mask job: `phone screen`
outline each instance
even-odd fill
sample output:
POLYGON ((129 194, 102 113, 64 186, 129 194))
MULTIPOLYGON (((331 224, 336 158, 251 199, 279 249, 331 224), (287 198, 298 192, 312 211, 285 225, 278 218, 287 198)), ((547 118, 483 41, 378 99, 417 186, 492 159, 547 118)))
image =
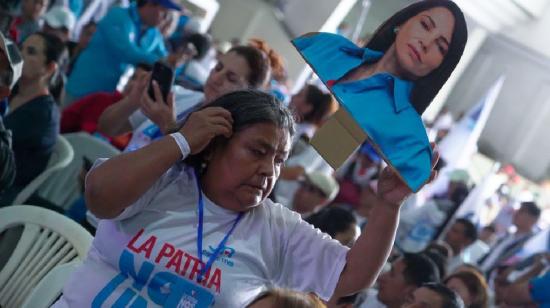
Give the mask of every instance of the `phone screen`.
POLYGON ((155 62, 153 68, 152 75, 148 90, 148 93, 151 98, 154 99, 154 90, 152 82, 153 80, 157 82, 160 88, 163 98, 166 103, 169 92, 170 93, 172 85, 174 81, 174 72, 172 68, 166 64, 161 62, 155 62))

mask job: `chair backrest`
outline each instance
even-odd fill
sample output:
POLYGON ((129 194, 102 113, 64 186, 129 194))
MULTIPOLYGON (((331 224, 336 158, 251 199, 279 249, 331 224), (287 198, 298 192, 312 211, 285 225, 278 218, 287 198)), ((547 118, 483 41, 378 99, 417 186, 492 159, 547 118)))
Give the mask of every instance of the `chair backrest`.
POLYGON ((16 205, 0 208, 0 233, 5 232, 0 242, 5 242, 10 231, 16 231, 16 227, 23 227, 22 234, 16 243, 13 251, 5 266, 0 271, 0 306, 5 308, 14 307, 19 307, 32 291, 35 286, 56 266, 77 260, 81 260, 85 257, 93 239, 90 233, 77 223, 66 217, 53 211, 38 207, 26 205, 16 205))
POLYGON ((54 172, 67 166, 73 160, 74 154, 73 148, 63 136, 58 135, 57 142, 54 149, 47 166, 46 169, 33 180, 20 192, 13 201, 12 204, 24 204, 28 199, 48 178, 54 172))
POLYGON ((62 292, 64 286, 71 274, 81 263, 80 261, 75 261, 59 265, 52 269, 34 288, 21 306, 23 308, 45 308, 49 307, 58 299, 62 292))
POLYGON ((72 146, 74 150, 74 159, 67 167, 57 171, 51 175, 47 181, 39 188, 38 193, 40 197, 49 201, 67 210, 78 198, 81 194, 78 178, 80 172, 83 165, 83 158, 86 158, 93 162, 98 158, 109 158, 118 155, 120 151, 107 142, 91 135, 85 132, 79 132, 77 133, 71 133, 63 135, 72 146))

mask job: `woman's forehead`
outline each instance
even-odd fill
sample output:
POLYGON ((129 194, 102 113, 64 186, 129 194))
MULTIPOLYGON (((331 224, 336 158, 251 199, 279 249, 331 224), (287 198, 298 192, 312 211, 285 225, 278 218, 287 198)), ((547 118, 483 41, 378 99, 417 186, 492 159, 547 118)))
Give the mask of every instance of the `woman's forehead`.
POLYGON ((286 128, 280 127, 272 123, 256 123, 258 124, 253 124, 241 130, 234 135, 234 138, 236 138, 240 141, 254 143, 260 146, 269 147, 278 152, 288 152, 290 148, 290 131, 286 128))
POLYGON ((229 70, 235 73, 244 78, 245 78, 249 75, 250 71, 249 65, 245 58, 236 52, 230 51, 220 57, 220 62, 229 70))
POLYGON ((416 15, 417 18, 425 17, 438 29, 442 32, 447 32, 449 36, 446 38, 450 41, 452 33, 454 29, 455 19, 453 14, 448 8, 444 7, 434 7, 427 10, 423 11, 416 15))
POLYGON ((43 44, 44 46, 44 42, 43 38, 38 35, 35 34, 30 36, 23 42, 23 46, 32 46, 38 49, 42 50, 43 44))

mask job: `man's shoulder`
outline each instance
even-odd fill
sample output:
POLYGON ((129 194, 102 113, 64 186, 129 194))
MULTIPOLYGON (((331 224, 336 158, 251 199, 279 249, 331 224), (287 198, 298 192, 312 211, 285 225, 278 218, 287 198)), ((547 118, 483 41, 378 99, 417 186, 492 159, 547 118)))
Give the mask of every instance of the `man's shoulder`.
POLYGON ((126 21, 131 22, 130 9, 132 8, 128 7, 124 7, 116 6, 111 8, 107 14, 100 22, 100 24, 111 24, 115 22, 121 22, 126 21))

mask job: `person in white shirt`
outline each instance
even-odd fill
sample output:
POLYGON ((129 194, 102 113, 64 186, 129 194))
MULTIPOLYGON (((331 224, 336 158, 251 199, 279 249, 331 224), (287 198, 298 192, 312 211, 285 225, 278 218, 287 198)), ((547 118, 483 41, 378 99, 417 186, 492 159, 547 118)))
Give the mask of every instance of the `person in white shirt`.
POLYGON ((508 265, 510 264, 505 264, 507 259, 512 256, 533 236, 535 227, 541 214, 541 210, 535 202, 522 202, 519 209, 514 212, 512 220, 516 230, 514 233, 508 234, 498 240, 495 246, 484 256, 478 262, 482 271, 483 271, 487 274, 496 268, 501 265, 508 265))
POLYGON ((149 105, 142 101, 129 98, 124 99, 104 111, 99 120, 98 131, 109 136, 116 136, 133 131, 132 138, 125 151, 133 151, 151 143, 167 134, 177 131, 189 113, 211 102, 222 95, 233 91, 245 89, 262 89, 266 85, 270 75, 270 61, 265 52, 257 48, 249 46, 236 46, 220 57, 218 63, 211 71, 204 87, 204 93, 186 89, 178 85, 174 86, 175 99, 173 103, 161 105, 155 104, 149 105))
MULTIPOLYGON (((449 230, 445 235, 444 240, 452 249, 453 253, 453 258, 449 261, 448 268, 449 272, 453 272, 456 268, 465 262, 464 250, 471 246, 477 239, 477 231, 476 227, 472 222, 467 219, 463 218, 458 218, 453 224, 449 230)), ((467 262, 470 263, 475 263, 473 262, 467 262)))
MULTIPOLYGON (((362 235, 350 250, 303 221, 298 214, 267 200, 290 148, 290 141, 294 131, 292 115, 281 103, 268 94, 256 91, 238 91, 220 97, 208 106, 192 113, 179 131, 135 151, 118 155, 94 167, 87 176, 85 193, 88 207, 100 220, 94 242, 82 266, 74 272, 63 289, 63 295, 54 307, 144 306, 225 307, 243 307, 260 293, 274 285, 316 294, 323 300, 352 294, 371 285, 388 256, 393 241, 401 203, 411 192, 390 168, 383 172, 378 186, 379 199, 373 210, 373 216, 362 235)), ((159 87, 155 86, 156 101, 147 103, 164 104, 159 87)), ((145 88, 141 99, 150 101, 145 88)))

